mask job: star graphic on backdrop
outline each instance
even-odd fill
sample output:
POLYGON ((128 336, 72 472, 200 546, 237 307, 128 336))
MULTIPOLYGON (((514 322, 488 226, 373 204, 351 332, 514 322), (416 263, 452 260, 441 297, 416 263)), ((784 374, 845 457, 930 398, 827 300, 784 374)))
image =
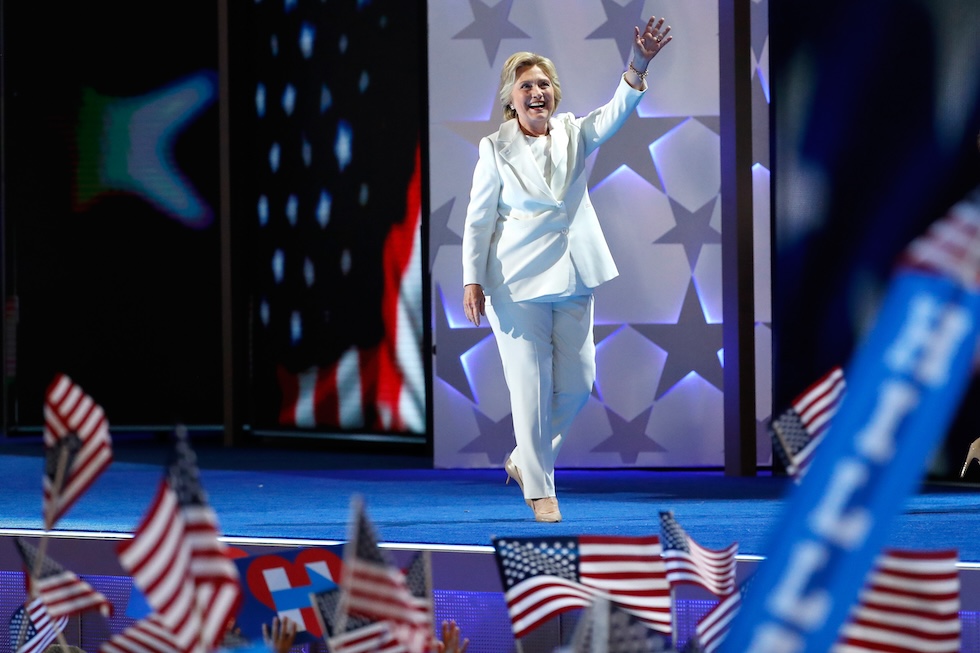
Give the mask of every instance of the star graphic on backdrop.
POLYGON ((770 21, 768 2, 753 2, 750 11, 750 30, 751 46, 756 58, 759 58, 762 54, 766 39, 768 38, 770 21))
POLYGON ((691 116, 691 118, 702 124, 704 126, 720 137, 721 135, 720 116, 716 115, 706 115, 704 116, 691 116))
POLYGON ((470 0, 470 4, 475 20, 452 38, 454 39, 477 39, 481 40, 488 58, 489 65, 493 66, 501 41, 506 38, 531 38, 528 34, 509 21, 508 17, 514 0, 502 0, 492 7, 487 6, 480 0, 470 0))
POLYGON ((430 213, 429 241, 429 270, 432 271, 435 259, 439 248, 443 245, 460 245, 463 239, 449 228, 448 223, 456 197, 454 197, 430 213))
MULTIPOLYGON (((614 324, 594 325, 593 330, 593 335, 595 344, 598 345, 606 338, 613 333, 619 330, 624 325, 616 323, 618 324, 614 324)), ((602 398, 599 390, 598 383, 593 383, 591 394, 602 403, 602 398)))
POLYGON ((481 139, 499 130, 502 120, 502 114, 496 114, 485 120, 463 121, 448 121, 444 123, 446 126, 459 136, 478 149, 481 139))
POLYGON ((632 420, 626 420, 607 407, 606 412, 612 427, 613 434, 594 447, 592 452, 615 452, 619 454, 623 463, 630 464, 635 464, 640 452, 649 452, 660 453, 668 450, 653 440, 645 432, 653 406, 651 404, 639 415, 632 420))
POLYGON ((664 118, 660 117, 642 118, 634 111, 620 129, 600 147, 596 155, 595 163, 589 177, 589 187, 595 186, 624 164, 628 165, 635 173, 660 190, 664 190, 650 150, 651 144, 682 122, 686 118, 674 117, 664 118))
POLYGON ((706 322, 693 279, 688 288, 677 324, 634 324, 630 326, 666 351, 667 357, 654 399, 659 399, 664 393, 693 371, 720 390, 723 388, 723 371, 717 352, 723 347, 723 324, 710 324, 706 322))
POLYGON ((474 415, 481 435, 468 442, 458 453, 485 453, 490 463, 502 465, 514 448, 514 437, 512 419, 510 413, 498 421, 494 421, 478 410, 474 409, 474 415))
POLYGON ((682 244, 688 259, 691 271, 694 271, 703 243, 721 243, 720 233, 710 226, 712 215, 718 198, 717 196, 693 212, 689 212, 678 202, 670 197, 670 202, 676 225, 653 243, 659 244, 682 244))
POLYGON ((489 326, 476 328, 452 328, 447 320, 441 286, 437 285, 436 290, 438 305, 436 309, 436 326, 435 333, 437 350, 436 355, 438 377, 443 380, 472 401, 476 401, 460 357, 490 334, 489 326))
POLYGON ((633 28, 638 26, 642 28, 646 23, 646 19, 642 14, 645 0, 631 0, 625 5, 621 6, 612 0, 602 0, 603 9, 607 17, 606 21, 587 36, 585 40, 609 38, 613 39, 621 53, 621 60, 625 63, 630 55, 632 46, 632 39, 627 39, 627 35, 633 35, 633 28))
POLYGON ((622 324, 617 323, 615 324, 610 324, 594 325, 593 330, 594 341, 597 346, 600 343, 607 337, 622 327, 622 324))

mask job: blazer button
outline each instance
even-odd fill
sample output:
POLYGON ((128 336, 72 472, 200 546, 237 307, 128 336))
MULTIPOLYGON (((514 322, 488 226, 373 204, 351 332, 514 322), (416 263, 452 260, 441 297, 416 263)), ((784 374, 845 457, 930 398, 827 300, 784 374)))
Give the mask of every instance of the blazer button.
POLYGON ((568 233, 568 228, 563 228, 562 227, 561 232, 563 235, 567 235, 568 233))

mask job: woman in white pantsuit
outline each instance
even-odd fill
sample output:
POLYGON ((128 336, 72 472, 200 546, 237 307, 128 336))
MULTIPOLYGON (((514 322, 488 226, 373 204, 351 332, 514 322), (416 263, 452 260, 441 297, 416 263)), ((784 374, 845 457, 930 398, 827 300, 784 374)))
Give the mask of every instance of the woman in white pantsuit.
POLYGON ((647 68, 652 58, 672 39, 663 19, 650 18, 644 29, 634 28, 631 60, 610 102, 581 118, 554 112, 561 98, 561 88, 551 60, 529 52, 514 53, 503 66, 499 96, 505 120, 497 132, 481 140, 463 234, 464 309, 467 319, 479 327, 482 314, 488 319, 496 339, 511 399, 516 445, 505 465, 508 476, 518 483, 538 522, 561 521, 554 483, 555 460, 566 431, 590 395, 595 376, 595 351, 593 333, 593 289, 618 274, 592 205, 586 184, 585 159, 620 128, 635 108, 646 89, 647 68))

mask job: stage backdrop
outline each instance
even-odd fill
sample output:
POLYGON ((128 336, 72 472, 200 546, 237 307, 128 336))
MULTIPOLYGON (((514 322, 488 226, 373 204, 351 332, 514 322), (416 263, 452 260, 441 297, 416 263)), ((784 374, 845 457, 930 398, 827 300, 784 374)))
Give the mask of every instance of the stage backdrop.
MULTIPOLYGON (((632 30, 652 15, 667 16, 675 39, 651 65, 650 90, 621 131, 592 156, 587 167, 592 197, 621 275, 596 292, 597 381, 592 398, 574 424, 558 463, 565 467, 647 467, 722 466, 723 430, 718 14, 714 0, 653 1, 633 0, 433 0, 429 1, 430 256, 435 354, 433 395, 435 464, 440 467, 484 467, 501 465, 514 445, 509 403, 496 346, 488 327, 471 327, 462 313, 461 235, 480 138, 497 130, 501 120, 496 98, 500 67, 511 53, 525 49, 549 56, 556 64, 564 95, 559 110, 581 115, 609 100, 628 59, 632 30)), ((768 80, 768 3, 753 1, 753 77, 756 151, 755 182, 758 463, 769 464, 772 452, 764 424, 771 414, 770 347, 768 80)))

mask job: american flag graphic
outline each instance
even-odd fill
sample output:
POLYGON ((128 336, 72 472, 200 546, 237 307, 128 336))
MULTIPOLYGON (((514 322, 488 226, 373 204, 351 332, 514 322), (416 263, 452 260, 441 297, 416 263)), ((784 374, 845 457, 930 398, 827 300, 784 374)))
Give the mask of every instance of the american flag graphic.
POLYGON ((579 536, 543 538, 493 538, 494 546, 514 635, 521 638, 548 620, 568 610, 587 607, 597 597, 606 598, 656 631, 671 635, 671 599, 659 538, 655 536, 641 537, 609 536, 579 536))
POLYGON ((971 195, 952 206, 944 217, 932 224, 926 232, 912 241, 899 261, 900 265, 934 272, 953 279, 968 288, 980 288, 980 191, 974 191, 971 195))
POLYGON ((173 633, 178 648, 183 651, 211 649, 220 641, 242 598, 238 572, 226 545, 218 540, 217 518, 200 483, 195 457, 188 444, 186 430, 180 427, 177 432, 176 456, 159 486, 154 501, 132 539, 121 543, 118 548, 120 561, 157 615, 164 629, 173 633))
POLYGON ((65 374, 58 374, 48 388, 45 401, 43 438, 48 460, 43 480, 43 509, 45 528, 50 530, 110 464, 113 458, 108 422, 102 408, 65 374))
POLYGON ((16 610, 12 616, 10 622, 11 650, 17 653, 42 653, 47 646, 53 642, 64 629, 68 622, 68 617, 64 616, 56 618, 51 616, 40 598, 36 598, 16 610))
POLYGON ((728 632, 731 624, 738 612, 744 595, 749 583, 745 580, 738 589, 724 597, 706 614, 696 624, 695 634, 699 650, 705 653, 712 653, 719 648, 728 632))
POLYGON ((183 653, 184 649, 178 646, 175 635, 161 619, 159 615, 153 614, 137 622, 120 633, 114 635, 106 642, 100 646, 100 653, 183 653))
POLYGON ((433 633, 433 609, 428 569, 410 571, 409 576, 414 575, 415 586, 409 586, 409 578, 379 548, 376 534, 359 497, 353 499, 353 514, 351 536, 344 550, 344 575, 337 624, 339 630, 346 632, 347 614, 387 622, 393 635, 411 653, 427 652, 433 633))
POLYGON ((262 421, 276 426, 423 434, 426 429, 426 384, 424 334, 423 188, 422 139, 411 125, 423 123, 418 66, 410 66, 384 86, 368 80, 382 79, 389 61, 373 45, 379 33, 394 30, 403 38, 425 33, 424 16, 419 3, 400 0, 361 2, 251 3, 253 41, 259 94, 251 120, 252 148, 245 147, 241 163, 256 183, 250 188, 257 212, 250 253, 254 268, 256 382, 273 391, 259 396, 257 407, 262 421), (399 121, 390 121, 384 99, 392 93, 403 99, 399 121), (273 88, 289 89, 281 110, 273 100, 273 88), (341 49, 310 46, 339 39, 345 44, 341 49), (283 46, 272 51, 263 45, 271 40, 283 46), (356 70, 345 64, 357 60, 356 70))
POLYGON ((328 367, 313 366, 303 371, 293 372, 280 365, 277 372, 282 397, 279 424, 309 428, 327 426, 350 430, 367 428, 385 431, 407 431, 420 433, 425 431, 425 390, 424 365, 421 353, 422 331, 421 236, 421 197, 420 152, 416 149, 416 169, 408 188, 406 213, 403 221, 392 225, 383 247, 382 262, 384 279, 381 300, 383 336, 378 345, 350 347, 328 367))
POLYGON ((15 538, 14 542, 24 562, 27 572, 29 593, 41 599, 52 617, 70 616, 90 610, 97 610, 105 617, 111 616, 113 607, 106 597, 71 571, 66 569, 54 560, 41 554, 37 548, 20 538, 15 538))
POLYGON ((670 511, 660 511, 661 536, 663 544, 663 556, 666 568, 667 578, 671 586, 686 584, 699 585, 717 596, 726 596, 735 589, 736 556, 739 544, 735 543, 724 549, 716 550, 703 547, 691 538, 678 523, 670 511))
POLYGON ((957 550, 931 551, 901 550, 891 549, 883 552, 860 595, 859 602, 842 630, 840 639, 832 653, 908 652, 913 653, 954 653, 960 650, 960 584, 957 567, 957 550))
POLYGON ((828 430, 832 418, 836 413, 845 393, 846 385, 843 369, 839 366, 835 366, 796 398, 788 409, 770 424, 770 431, 776 453, 782 462, 788 474, 798 483, 802 480, 820 443, 828 430))

